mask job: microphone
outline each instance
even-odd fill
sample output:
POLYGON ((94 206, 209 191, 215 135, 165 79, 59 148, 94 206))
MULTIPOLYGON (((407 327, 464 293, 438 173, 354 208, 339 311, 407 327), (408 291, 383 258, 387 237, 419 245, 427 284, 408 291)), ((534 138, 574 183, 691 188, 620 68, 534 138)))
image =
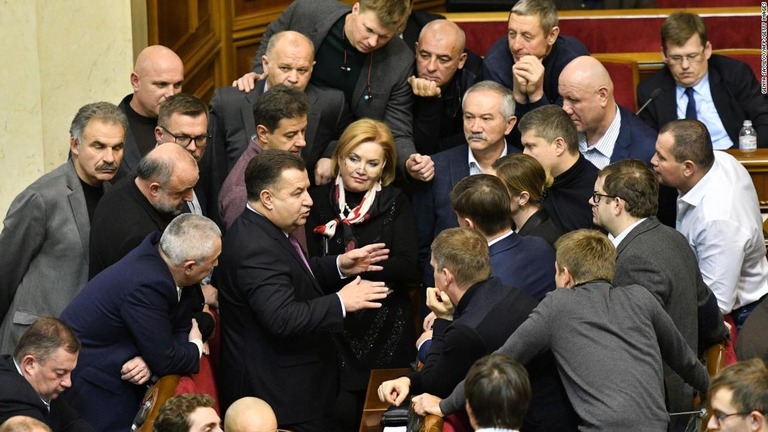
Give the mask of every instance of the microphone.
POLYGON ((661 94, 662 90, 661 88, 657 88, 653 90, 648 99, 640 108, 635 114, 638 115, 656 98, 661 94))

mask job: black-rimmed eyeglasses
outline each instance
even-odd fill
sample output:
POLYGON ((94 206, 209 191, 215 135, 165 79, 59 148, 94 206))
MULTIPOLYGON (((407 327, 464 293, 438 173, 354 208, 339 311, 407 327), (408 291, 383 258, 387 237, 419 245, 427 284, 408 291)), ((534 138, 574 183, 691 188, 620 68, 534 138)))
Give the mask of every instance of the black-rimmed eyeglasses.
POLYGON ((620 198, 617 196, 608 195, 604 194, 601 194, 597 192, 593 192, 592 199, 595 204, 598 204, 600 201, 601 197, 612 198, 620 198))
POLYGON ((174 138, 174 142, 182 146, 183 147, 187 147, 193 141, 197 147, 205 147, 209 138, 211 138, 209 134, 205 134, 193 137, 188 136, 184 135, 176 135, 171 132, 166 128, 162 126, 160 126, 167 134, 174 138))

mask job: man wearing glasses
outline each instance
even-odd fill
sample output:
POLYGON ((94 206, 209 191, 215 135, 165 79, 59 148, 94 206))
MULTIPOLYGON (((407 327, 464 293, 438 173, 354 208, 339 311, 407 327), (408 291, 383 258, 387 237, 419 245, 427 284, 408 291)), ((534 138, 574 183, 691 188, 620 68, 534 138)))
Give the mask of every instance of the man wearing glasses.
MULTIPOLYGON (((641 285, 650 291, 669 315, 689 346, 696 352, 725 339, 728 333, 714 296, 703 280, 696 258, 685 237, 673 228, 663 225, 655 218, 659 185, 654 172, 641 161, 629 159, 612 164, 602 169, 597 179, 591 201, 594 223, 606 230, 618 253, 613 283, 617 286, 641 285)), ((667 408, 670 413, 677 413, 693 410, 694 390, 683 382, 682 378, 665 365, 664 379, 667 408)), ((669 430, 684 430, 689 416, 671 416, 672 426, 669 430)))
POLYGON ((707 36, 707 28, 699 15, 686 12, 676 12, 669 16, 661 27, 662 51, 665 67, 637 87, 638 104, 645 104, 657 88, 662 92, 640 113, 640 117, 650 126, 658 130, 671 120, 684 118, 700 120, 706 125, 711 135, 714 149, 728 149, 738 144, 738 133, 745 120, 751 120, 757 132, 759 147, 768 147, 768 100, 761 92, 757 80, 747 64, 730 58, 712 54, 712 48, 707 36))
POLYGON ((765 418, 768 414, 768 369, 764 361, 759 358, 733 364, 726 368, 713 380, 709 389, 708 408, 712 415, 707 425, 707 430, 735 432, 768 432, 768 422, 765 418))

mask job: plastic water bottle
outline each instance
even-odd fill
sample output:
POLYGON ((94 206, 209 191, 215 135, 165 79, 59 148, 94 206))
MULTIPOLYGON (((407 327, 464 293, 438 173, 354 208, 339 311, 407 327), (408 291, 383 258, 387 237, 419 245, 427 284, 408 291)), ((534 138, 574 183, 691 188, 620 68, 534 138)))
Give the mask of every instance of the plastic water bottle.
POLYGON ((752 151, 756 150, 757 146, 757 137, 755 129, 752 126, 752 122, 749 120, 745 120, 741 129, 739 133, 739 149, 743 151, 752 151))

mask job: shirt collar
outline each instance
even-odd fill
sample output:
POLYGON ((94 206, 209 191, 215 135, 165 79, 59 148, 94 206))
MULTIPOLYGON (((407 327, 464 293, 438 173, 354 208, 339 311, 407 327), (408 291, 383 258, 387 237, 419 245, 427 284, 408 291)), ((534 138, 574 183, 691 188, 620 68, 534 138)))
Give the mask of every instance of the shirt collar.
POLYGON ((593 150, 598 152, 607 158, 611 157, 620 128, 621 122, 621 113, 617 106, 615 106, 616 115, 603 136, 592 146, 588 146, 585 133, 579 133, 579 148, 581 153, 593 150))
POLYGON ((489 247, 514 234, 514 233, 515 232, 510 229, 508 232, 501 236, 492 240, 488 244, 489 247))
MULTIPOLYGON (((474 155, 470 146, 467 146, 468 156, 468 163, 469 167, 470 175, 479 174, 483 173, 482 169, 476 159, 474 155)), ((507 144, 505 139, 504 144, 502 152, 499 158, 503 157, 507 155, 507 144)))
POLYGON ((641 218, 621 232, 618 236, 614 237, 610 234, 608 234, 608 237, 611 241, 615 247, 618 247, 619 245, 634 228, 647 219, 648 218, 641 218))
MULTIPOLYGON (((15 365, 16 369, 21 376, 26 380, 26 378, 23 373, 21 368, 16 359, 12 357, 14 365, 15 365)), ((50 402, 40 397, 40 399, 44 404, 49 412, 50 412, 50 402)))
POLYGON ((696 207, 703 199, 706 193, 711 187, 710 185, 718 175, 720 168, 717 160, 718 158, 717 150, 715 153, 715 160, 712 166, 706 174, 685 194, 678 197, 678 202, 682 202, 694 207, 696 207))

